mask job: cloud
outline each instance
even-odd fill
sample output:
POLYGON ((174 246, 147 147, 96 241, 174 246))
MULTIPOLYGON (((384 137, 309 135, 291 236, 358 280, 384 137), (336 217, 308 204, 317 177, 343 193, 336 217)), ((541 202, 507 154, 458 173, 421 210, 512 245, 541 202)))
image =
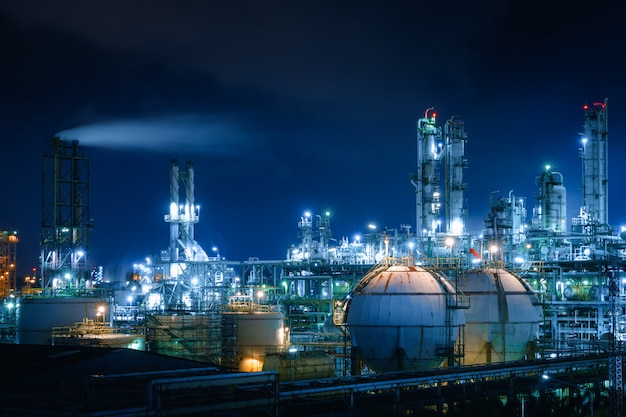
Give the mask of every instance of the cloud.
POLYGON ((177 151, 183 148, 189 151, 205 154, 217 154, 226 155, 239 153, 243 146, 257 146, 260 139, 234 122, 226 120, 216 120, 215 116, 186 114, 188 115, 172 115, 160 117, 113 120, 72 128, 59 132, 55 135, 66 140, 78 140, 81 146, 132 151, 139 150, 157 152, 170 152, 177 151))

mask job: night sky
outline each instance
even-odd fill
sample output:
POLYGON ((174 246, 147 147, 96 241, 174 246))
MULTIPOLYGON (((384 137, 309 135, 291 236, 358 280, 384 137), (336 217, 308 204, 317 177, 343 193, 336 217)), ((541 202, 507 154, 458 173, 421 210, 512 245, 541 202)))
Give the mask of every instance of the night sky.
POLYGON ((0 0, 0 41, 2 45, 0 112, 2 144, 0 228, 19 230, 18 273, 27 274, 38 262, 41 225, 41 163, 54 135, 78 140, 91 162, 92 263, 104 266, 109 276, 129 272, 131 265, 168 247, 169 228, 162 218, 168 212, 170 160, 193 161, 196 174, 196 202, 202 206, 195 237, 209 254, 214 245, 227 260, 285 259, 287 248, 298 241, 297 224, 306 209, 317 215, 330 210, 334 238, 366 232, 367 223, 400 230, 400 224, 415 224, 415 196, 408 174, 416 170, 416 122, 428 107, 435 107, 440 125, 455 114, 465 119, 469 219, 468 232, 478 234, 483 229, 492 191, 526 197, 530 216, 537 192, 536 180, 547 163, 563 175, 568 194, 568 219, 578 214, 582 165, 578 157, 584 104, 609 98, 609 219, 612 226, 626 224, 625 198, 626 182, 621 163, 626 150, 626 31, 623 2, 616 1, 349 1, 58 1, 0 0))

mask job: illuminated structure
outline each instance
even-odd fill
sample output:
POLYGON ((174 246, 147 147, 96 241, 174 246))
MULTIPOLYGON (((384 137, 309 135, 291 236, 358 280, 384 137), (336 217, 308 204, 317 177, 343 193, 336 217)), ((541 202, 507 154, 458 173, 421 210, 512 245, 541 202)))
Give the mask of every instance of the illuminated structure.
POLYGON ((444 154, 441 132, 441 128, 436 126, 436 113, 432 113, 433 108, 428 108, 423 117, 417 121, 417 172, 412 175, 411 182, 415 186, 416 200, 416 233, 418 237, 423 238, 434 235, 438 228, 438 217, 441 206, 441 200, 438 169, 444 154))
POLYGON ((608 229, 608 116, 607 98, 602 102, 595 102, 592 106, 584 105, 585 117, 584 130, 580 152, 583 172, 582 181, 582 205, 579 216, 575 223, 577 232, 588 234, 606 233, 608 229))
POLYGON ((87 256, 90 245, 90 237, 93 223, 90 212, 90 171, 89 160, 84 154, 76 140, 70 142, 55 136, 52 140, 52 152, 43 157, 42 211, 41 270, 41 287, 58 286, 66 286, 75 287, 88 285, 90 273, 87 267, 87 256))
POLYGON ((150 309, 163 310, 204 310, 209 308, 211 304, 223 300, 218 292, 208 292, 207 288, 214 288, 223 278, 225 264, 219 262, 219 257, 209 257, 200 244, 196 241, 194 227, 199 220, 200 206, 195 204, 195 172, 192 162, 187 162, 185 171, 181 172, 177 161, 172 159, 170 167, 169 186, 169 213, 164 216, 164 221, 170 224, 169 243, 168 249, 162 250, 160 256, 154 259, 149 259, 145 276, 151 297, 149 301, 150 309), (181 184, 184 194, 181 200, 181 184))
POLYGON ((186 162, 187 172, 180 172, 177 161, 173 160, 171 164, 170 175, 170 209, 169 214, 165 215, 165 221, 170 223, 170 235, 169 258, 173 266, 176 264, 179 271, 173 270, 171 272, 174 277, 184 270, 184 265, 176 263, 180 261, 188 261, 192 262, 201 261, 208 261, 208 257, 206 253, 199 244, 195 241, 194 234, 194 226, 199 220, 199 215, 200 207, 195 205, 195 198, 194 194, 195 184, 194 179, 195 175, 193 166, 191 162, 186 162), (185 191, 185 198, 184 203, 181 203, 179 196, 180 183, 182 183, 185 191))
POLYGON ((415 188, 416 198, 416 235, 421 240, 434 235, 440 231, 441 220, 439 216, 441 212, 440 161, 445 158, 445 211, 446 217, 445 232, 457 236, 465 233, 465 220, 467 215, 464 199, 464 191, 467 186, 463 179, 463 172, 467 165, 467 161, 465 157, 465 144, 467 136, 464 130, 464 121, 453 117, 444 124, 443 136, 441 128, 436 125, 436 115, 430 107, 417 123, 417 172, 411 175, 411 181, 415 188))
POLYGON ((78 142, 65 140, 56 136, 52 140, 51 152, 43 156, 41 268, 41 282, 36 291, 31 286, 36 283, 29 281, 29 291, 22 292, 16 311, 16 342, 26 344, 38 344, 49 343, 51 339, 52 327, 71 326, 86 318, 95 318, 99 313, 102 318, 112 312, 111 299, 105 290, 94 287, 98 283, 87 263, 93 221, 90 214, 90 164, 78 142))
POLYGON ((16 254, 17 244, 19 241, 16 231, 0 231, 0 299, 7 297, 15 292, 17 286, 16 277, 16 254))
POLYGON ((209 256, 195 238, 195 226, 200 220, 200 208, 195 201, 195 172, 192 162, 186 162, 186 171, 181 171, 177 160, 172 160, 170 165, 169 186, 169 213, 164 216, 165 222, 169 224, 169 245, 158 257, 148 258, 146 265, 138 265, 134 275, 141 289, 127 297, 128 302, 117 306, 116 315, 123 321, 130 317, 145 317, 146 340, 149 350, 169 355, 227 365, 248 372, 262 370, 266 351, 279 352, 285 348, 284 315, 275 309, 275 284, 268 288, 262 265, 250 263, 241 271, 235 271, 234 266, 241 266, 241 262, 229 262, 219 255, 217 248, 213 248, 214 256, 209 256), (245 274, 246 282, 239 278, 245 274))
POLYGON ((317 215, 313 216, 310 212, 305 212, 298 224, 299 231, 297 236, 302 239, 300 245, 296 248, 292 248, 288 254, 288 259, 311 261, 315 260, 328 262, 330 258, 330 241, 332 234, 330 226, 330 212, 326 211, 323 215, 317 215), (314 218, 317 220, 314 229, 314 218))
MULTIPOLYGON (((548 167, 538 178, 538 196, 531 223, 527 219, 526 199, 511 192, 501 198, 496 190, 490 197, 490 210, 485 219, 486 230, 480 235, 467 235, 464 223, 465 216, 463 171, 467 165, 464 155, 466 138, 462 121, 451 118, 441 131, 436 125, 436 115, 429 110, 418 123, 418 173, 413 178, 417 197, 416 238, 409 233, 410 227, 402 224, 399 230, 386 228, 381 230, 372 225, 368 234, 335 240, 331 236, 330 213, 317 215, 305 212, 298 223, 299 243, 289 248, 285 261, 260 261, 228 262, 221 258, 207 257, 193 237, 193 225, 198 219, 198 210, 193 201, 193 175, 178 172, 173 163, 170 182, 171 210, 166 219, 170 224, 170 247, 149 268, 152 279, 151 296, 156 292, 165 295, 157 305, 162 309, 205 311, 228 304, 231 297, 244 299, 253 310, 256 287, 264 287, 263 303, 281 305, 290 324, 291 343, 299 347, 321 345, 313 341, 322 338, 339 343, 328 324, 330 315, 336 314, 335 302, 348 294, 373 265, 383 263, 390 265, 421 265, 438 270, 453 286, 464 285, 462 291, 477 292, 463 281, 464 271, 474 269, 487 271, 493 287, 504 290, 491 307, 503 311, 509 307, 534 311, 523 340, 509 339, 514 345, 504 344, 491 334, 476 340, 472 358, 460 358, 459 363, 504 360, 531 355, 567 355, 592 350, 614 330, 621 334, 619 323, 612 324, 620 307, 607 305, 610 276, 619 275, 620 265, 614 265, 611 275, 597 262, 607 255, 623 258, 622 239, 615 234, 599 236, 566 231, 566 193, 562 175, 548 167), (523 279, 523 302, 501 303, 511 295, 501 285, 505 276, 515 283, 523 279), (171 186, 182 180, 187 197, 182 205, 178 200, 178 187, 171 186), (569 327, 573 317, 580 323, 584 314, 586 324, 577 330, 569 327), (535 341, 532 326, 540 324, 541 337, 535 341), (445 160, 445 180, 441 181, 439 170, 445 160), (542 314, 537 314, 537 303, 538 299, 544 307, 542 314), (489 354, 481 350, 485 344, 491 346, 489 354), (439 218, 445 207, 445 218, 439 218)), ((470 319, 475 328, 504 326, 506 313, 494 317, 470 319)), ((345 338, 350 337, 346 321, 337 320, 345 338)), ((365 322, 359 324, 359 329, 368 329, 365 322)), ((468 343, 477 335, 466 335, 468 343)))
POLYGON ((446 141, 446 183, 445 198, 446 230, 451 234, 455 236, 466 234, 465 221, 467 217, 467 211, 465 203, 464 192, 468 185, 464 181, 463 174, 468 165, 467 159, 465 157, 465 143, 467 139, 467 135, 464 130, 464 121, 453 117, 444 124, 444 137, 446 141))
MULTIPOLYGON (((519 246, 525 241, 527 234, 526 215, 527 215, 525 198, 516 197, 511 190, 508 197, 499 197, 496 199, 490 198, 490 210, 484 222, 486 230, 482 238, 478 237, 472 239, 485 247, 478 250, 488 256, 486 260, 492 262, 498 261, 507 264, 511 264, 515 259, 519 257, 519 246)), ((496 191, 491 193, 491 198, 499 192, 496 191)))
MULTIPOLYGON (((133 272, 140 289, 114 306, 118 322, 130 317, 144 317, 150 350, 172 355, 216 362, 243 370, 259 370, 263 365, 260 359, 271 348, 283 354, 304 353, 317 348, 334 360, 335 374, 358 373, 439 366, 445 359, 456 364, 507 361, 528 357, 551 358, 603 351, 619 352, 626 332, 623 272, 626 244, 617 231, 606 224, 606 190, 593 181, 606 166, 606 120, 606 102, 586 112, 585 130, 601 144, 602 151, 587 149, 583 175, 585 207, 568 232, 565 222, 566 198, 563 176, 549 168, 539 176, 538 201, 528 224, 525 199, 511 193, 501 198, 493 191, 483 233, 471 236, 465 229, 464 184, 463 180, 465 135, 462 122, 452 117, 441 131, 430 109, 418 123, 418 173, 411 178, 416 190, 416 236, 412 236, 408 224, 396 229, 369 227, 367 235, 332 239, 329 212, 319 215, 304 213, 297 225, 299 242, 288 249, 286 260, 264 261, 253 258, 240 262, 229 262, 214 250, 216 256, 208 256, 195 238, 194 228, 200 217, 194 196, 194 169, 190 162, 182 173, 174 160, 170 167, 170 209, 164 218, 170 228, 167 248, 133 272), (417 303, 426 310, 422 316, 436 316, 438 334, 415 337, 416 329, 426 327, 411 316, 416 299, 435 281, 444 283, 438 291, 425 296, 417 303), (408 351, 423 341, 431 345, 428 353, 408 351), (370 368, 358 366, 357 353, 370 368), (445 178, 442 182, 439 171, 445 160, 445 178), (469 295, 469 304, 457 302, 464 295, 469 295), (388 286, 375 285, 388 276, 388 286), (541 328, 540 336, 534 340, 536 326, 541 328), (351 297, 357 301, 351 305, 344 302, 351 297), (283 312, 289 327, 283 325, 283 312)), ((621 390, 620 364, 615 353, 611 362, 612 390, 621 390)), ((34 319, 45 314, 35 308, 34 319)))
POLYGON ((549 164, 539 178, 538 206, 535 211, 532 226, 533 230, 551 231, 557 233, 567 233, 566 221, 567 217, 566 208, 566 190, 563 184, 563 177, 561 173, 552 171, 549 164))

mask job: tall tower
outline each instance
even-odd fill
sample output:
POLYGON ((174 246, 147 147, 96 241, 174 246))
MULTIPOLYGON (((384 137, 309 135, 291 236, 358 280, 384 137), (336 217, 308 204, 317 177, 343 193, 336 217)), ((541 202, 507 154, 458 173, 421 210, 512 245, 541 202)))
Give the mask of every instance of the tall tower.
MULTIPOLYGON (((155 267, 164 274, 153 287, 153 294, 160 293, 161 297, 160 301, 150 308, 197 310, 206 309, 222 296, 218 294, 215 288, 218 278, 223 280, 225 264, 216 258, 210 259, 205 251, 195 239, 195 224, 199 222, 199 207, 195 203, 195 170, 191 162, 187 162, 185 172, 179 169, 178 161, 174 159, 170 165, 169 187, 170 195, 169 213, 164 215, 165 222, 170 224, 169 249, 161 251, 161 256, 155 260, 155 267)), ((225 292, 228 287, 223 287, 225 292)))
POLYGON ((538 204, 533 221, 534 228, 540 230, 550 230, 554 232, 561 233, 566 232, 566 189, 563 183, 563 177, 561 173, 552 171, 550 166, 546 166, 546 170, 541 175, 538 180, 539 185, 538 204))
POLYGON ((587 105, 583 107, 585 114, 584 132, 580 152, 582 163, 582 205, 581 210, 587 218, 586 228, 594 234, 598 226, 608 225, 608 141, 607 98, 602 102, 595 102, 591 106, 587 105))
POLYGON ((56 283, 63 286, 79 285, 90 278, 87 268, 87 252, 90 247, 92 223, 90 208, 89 183, 90 179, 89 160, 83 153, 76 140, 70 142, 55 136, 52 140, 52 152, 43 156, 42 208, 41 217, 41 266, 42 286, 46 287, 56 283))
POLYGON ((87 266, 87 254, 90 247, 90 238, 92 226, 90 211, 90 172, 89 159, 85 157, 76 140, 70 142, 55 136, 52 140, 52 152, 43 156, 41 266, 42 279, 41 286, 46 287, 55 284, 63 286, 74 286, 83 284, 90 276, 87 266))
MULTIPOLYGON (((194 226, 199 220, 199 207, 195 205, 195 171, 192 162, 186 162, 186 171, 181 173, 177 160, 172 160, 170 168, 170 205, 169 214, 164 215, 164 220, 170 224, 169 260, 174 264, 178 262, 208 261, 208 256, 201 246, 195 241, 194 232, 194 226), (180 202, 180 193, 179 191, 181 182, 184 188, 184 202, 180 202)), ((173 277, 178 275, 176 268, 171 270, 173 277)))
POLYGON ((438 219, 441 206, 438 167, 441 159, 445 154, 442 141, 441 129, 436 126, 436 114, 430 108, 425 111, 424 117, 419 119, 417 123, 417 172, 411 176, 411 181, 415 188, 416 198, 416 234, 418 238, 424 238, 435 235, 439 226, 438 219))
POLYGON ((448 120, 444 126, 444 133, 446 144, 446 188, 445 192, 446 230, 450 234, 458 236, 465 233, 465 220, 467 215, 467 211, 465 207, 464 192, 468 185, 463 182, 463 172, 467 165, 467 160, 465 157, 465 144, 467 136, 464 130, 464 124, 463 120, 452 118, 448 120))

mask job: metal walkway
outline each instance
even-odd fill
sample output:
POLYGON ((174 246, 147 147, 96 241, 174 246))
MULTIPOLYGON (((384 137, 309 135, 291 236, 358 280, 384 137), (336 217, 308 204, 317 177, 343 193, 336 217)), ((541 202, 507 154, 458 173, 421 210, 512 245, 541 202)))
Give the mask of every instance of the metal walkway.
POLYGON ((255 373, 224 373, 215 368, 181 369, 168 371, 94 375, 88 377, 60 401, 52 402, 38 401, 20 402, 0 407, 0 415, 79 417, 134 416, 198 416, 203 415, 236 417, 241 416, 322 416, 347 417, 380 415, 421 415, 422 410, 441 410, 442 405, 465 401, 472 395, 528 395, 532 392, 553 389, 559 386, 589 384, 600 389, 608 379, 609 357, 606 353, 586 356, 557 358, 548 360, 534 360, 477 366, 467 366, 423 371, 403 372, 311 380, 281 383, 276 371, 255 373), (548 383, 542 375, 550 375, 548 383))

